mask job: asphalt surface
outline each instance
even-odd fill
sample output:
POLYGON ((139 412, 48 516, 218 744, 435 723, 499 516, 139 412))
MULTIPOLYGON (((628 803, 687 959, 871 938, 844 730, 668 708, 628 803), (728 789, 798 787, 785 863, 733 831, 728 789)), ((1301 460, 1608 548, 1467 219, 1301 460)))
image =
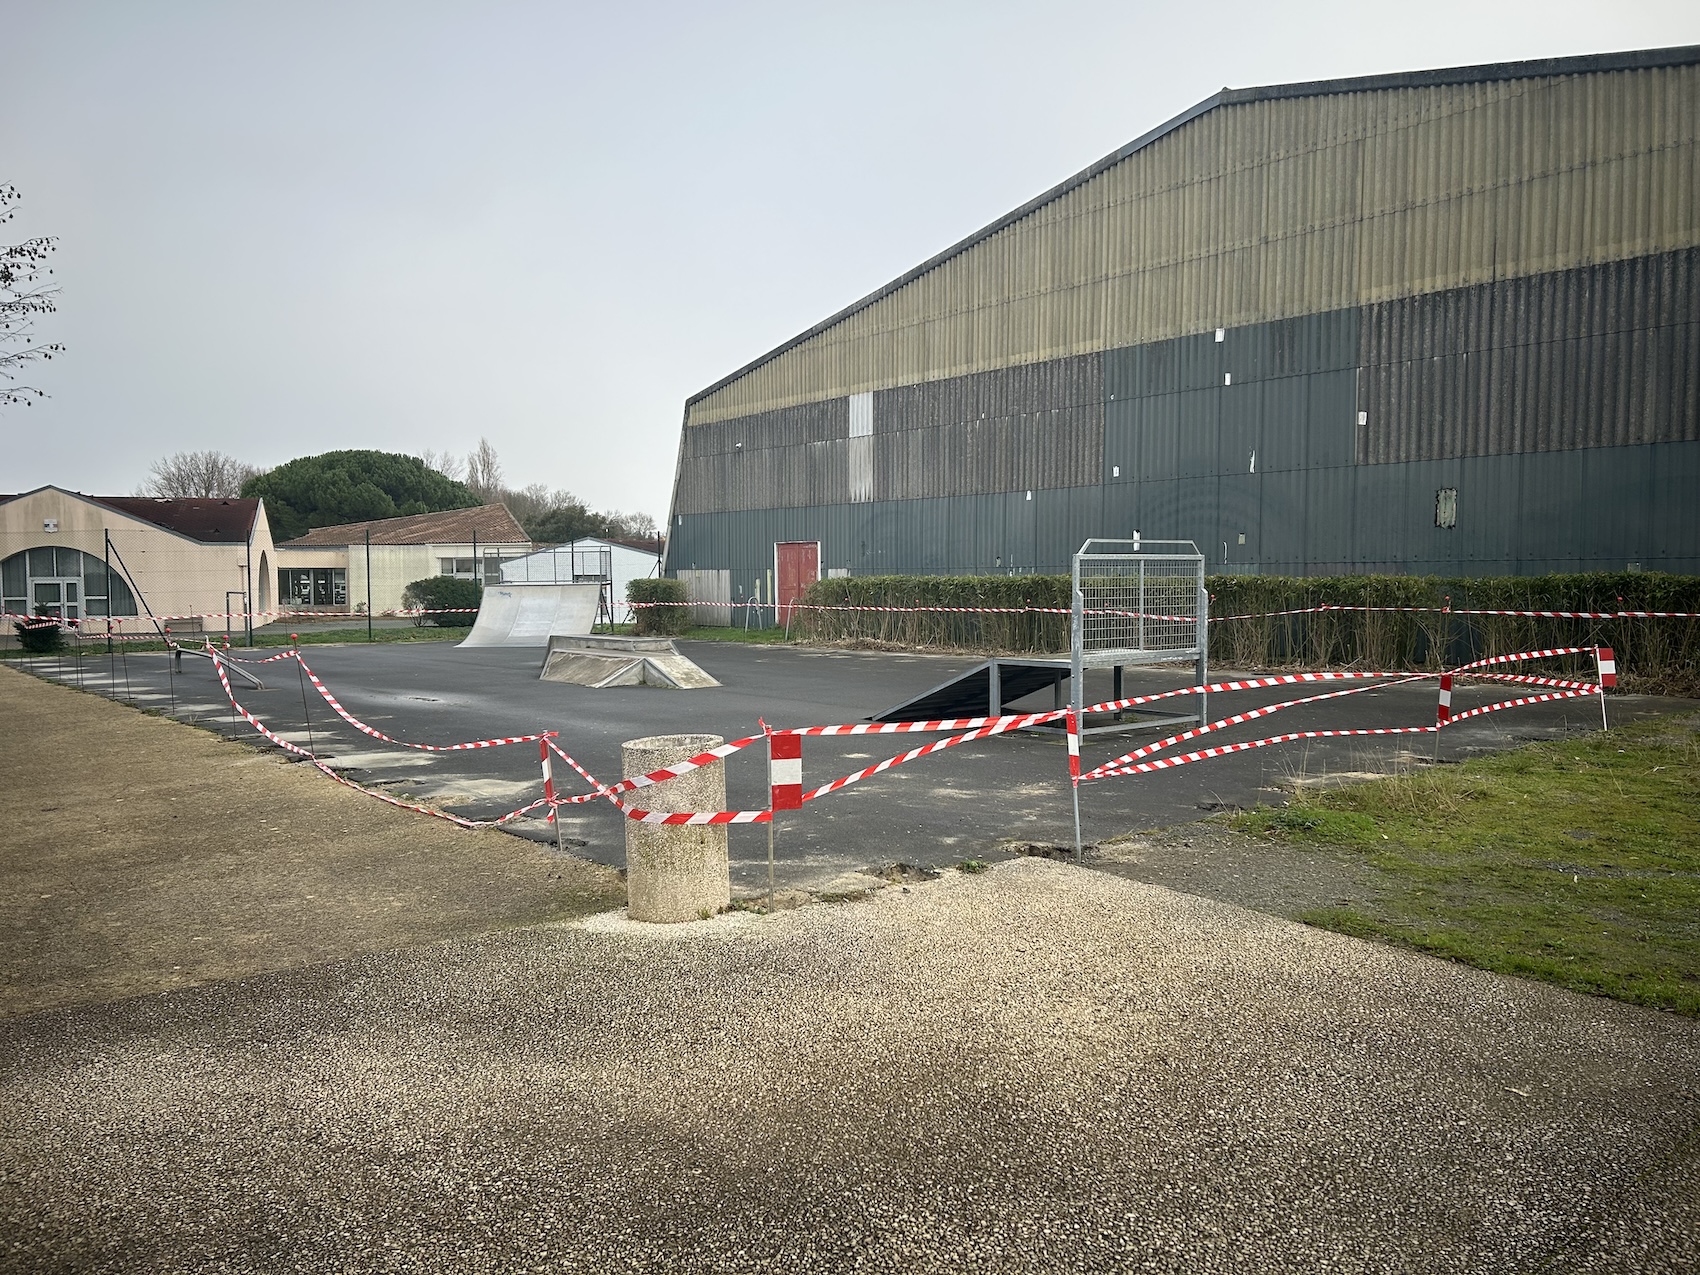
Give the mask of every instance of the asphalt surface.
POLYGON ((456 941, 0 1023, 0 1270, 24 1272, 673 1271, 1680 1272, 1700 1264, 1700 1024, 1481 972, 1087 870, 1029 859, 883 892, 866 902, 653 928, 609 916, 456 941))
MULTIPOLYGON (((620 742, 647 735, 708 732, 733 740, 772 727, 856 723, 973 666, 977 658, 684 642, 678 646, 723 683, 721 688, 683 692, 635 686, 601 690, 539 681, 542 651, 526 648, 459 649, 445 642, 306 647, 307 662, 354 715, 400 740, 443 744, 557 729, 563 747, 604 782, 620 776, 620 742)), ((1023 853, 1023 847, 1073 848, 1074 826, 1065 747, 1059 736, 1007 735, 974 741, 910 762, 780 816, 775 836, 779 886, 827 890, 846 873, 897 862, 936 866, 1023 853)), ((255 668, 265 690, 235 684, 242 703, 286 737, 316 750, 351 778, 404 798, 420 798, 473 818, 489 818, 527 804, 542 793, 534 745, 436 754, 399 749, 364 736, 336 719, 302 682, 286 661, 255 668)), ((1432 757, 1435 736, 1389 736, 1307 741, 1253 750, 1153 774, 1110 779, 1081 787, 1083 842, 1185 822, 1222 808, 1281 801, 1296 777, 1386 770, 1432 757)), ((245 739, 260 738, 231 712, 207 660, 185 657, 178 672, 165 655, 128 655, 121 660, 35 661, 34 671, 245 739)), ((1212 734, 1202 743, 1224 743, 1307 729, 1424 725, 1434 721, 1436 692, 1433 679, 1308 705, 1212 734)), ((1510 709, 1450 728, 1438 738, 1438 756, 1453 761, 1523 742, 1600 729, 1599 701, 1582 699, 1510 709)), ((926 735, 807 738, 803 781, 810 788, 939 737, 926 735)), ((624 863, 624 822, 606 802, 563 808, 562 830, 574 852, 613 866, 624 863)), ((731 828, 734 894, 757 894, 767 881, 765 826, 731 828)), ((757 744, 728 760, 729 807, 755 810, 767 806, 765 750, 757 744)), ((1340 689, 1336 684, 1211 696, 1212 719, 1283 699, 1340 689)), ((1609 710, 1618 721, 1696 706, 1694 701, 1614 695, 1609 710)), ((1128 670, 1124 692, 1131 695, 1189 684, 1190 669, 1128 670)), ((1158 737, 1148 733, 1087 740, 1082 761, 1095 765, 1158 737)), ((1524 692, 1477 685, 1454 692, 1455 711, 1524 692)), ((1089 703, 1110 698, 1109 673, 1089 674, 1089 703)), ((534 840, 553 840, 549 826, 527 819, 511 829, 534 840)), ((559 764, 556 779, 568 793, 585 788, 559 764)), ((1015 708, 1050 708, 1048 690, 1015 708)))

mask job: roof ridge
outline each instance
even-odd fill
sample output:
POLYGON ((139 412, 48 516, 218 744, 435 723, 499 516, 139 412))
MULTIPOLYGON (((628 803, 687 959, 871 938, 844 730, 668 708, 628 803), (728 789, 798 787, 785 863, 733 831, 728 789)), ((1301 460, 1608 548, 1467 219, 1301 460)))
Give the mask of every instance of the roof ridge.
POLYGON ((1436 87, 1465 83, 1655 68, 1700 63, 1700 44, 1433 69, 1239 89, 1225 87, 1143 134, 918 265, 686 399, 685 413, 694 405, 801 344, 872 305, 1121 162, 1142 149, 1218 106, 1246 104, 1259 101, 1416 87, 1436 87))

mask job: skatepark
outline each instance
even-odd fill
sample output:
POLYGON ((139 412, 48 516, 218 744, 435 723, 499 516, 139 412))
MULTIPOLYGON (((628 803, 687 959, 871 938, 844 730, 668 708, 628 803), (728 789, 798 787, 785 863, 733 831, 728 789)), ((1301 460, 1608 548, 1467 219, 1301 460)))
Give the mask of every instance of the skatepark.
MULTIPOLYGON (((410 743, 441 743, 558 730, 561 747, 603 781, 619 778, 621 741, 660 734, 706 732, 732 741, 773 728, 857 723, 982 663, 970 656, 824 650, 681 641, 678 649, 722 684, 685 693, 646 686, 589 687, 539 680, 547 648, 433 643, 304 647, 309 666, 354 715, 410 743)), ((961 859, 1072 851, 1073 834, 1066 746, 1059 735, 999 734, 908 763, 783 814, 775 832, 779 882, 796 888, 825 889, 842 876, 895 861, 947 866, 961 859)), ((425 753, 387 746, 346 726, 285 663, 255 668, 264 690, 232 678, 238 701, 287 739, 312 748, 350 779, 472 819, 493 819, 542 795, 536 753, 520 747, 425 753)), ((1196 820, 1214 811, 1282 801, 1301 777, 1388 771, 1432 762, 1433 738, 1369 737, 1320 739, 1242 753, 1170 771, 1108 779, 1082 788, 1081 809, 1086 842, 1196 820)), ((265 740, 235 714, 207 660, 132 654, 115 677, 102 659, 42 670, 50 677, 102 691, 265 748, 265 740)), ((1441 760, 1455 760, 1525 741, 1599 729, 1598 705, 1586 699, 1534 705, 1461 723, 1438 736, 1441 760)), ((1385 688, 1285 712, 1294 727, 1376 726, 1433 720, 1433 681, 1385 688)), ((803 746, 803 774, 810 784, 824 783, 914 746, 914 736, 808 737, 803 746)), ((624 862, 624 820, 606 802, 561 807, 563 833, 572 852, 612 866, 624 862)), ((768 803, 765 749, 752 746, 725 762, 729 809, 756 809, 768 803)), ((734 893, 751 895, 766 887, 766 833, 761 827, 730 828, 734 893)), ((1192 671, 1160 667, 1125 674, 1128 693, 1164 690, 1190 682, 1192 671)), ((1681 704, 1654 697, 1616 696, 1611 712, 1625 722, 1681 704)), ((1211 697, 1214 717, 1266 702, 1276 693, 1265 689, 1211 697)), ((1115 735, 1085 744, 1087 762, 1113 757, 1141 740, 1115 735)), ((539 818, 505 825, 520 836, 553 843, 556 833, 539 818)), ((1091 670, 1086 694, 1104 699, 1110 693, 1110 670, 1091 670)), ((1458 709, 1497 698, 1496 688, 1459 689, 1458 709)), ((1256 738, 1256 722, 1221 733, 1224 740, 1256 738)), ((588 789, 558 766, 563 792, 588 789)), ((1052 693, 1042 689, 1031 703, 1049 709, 1052 693)))

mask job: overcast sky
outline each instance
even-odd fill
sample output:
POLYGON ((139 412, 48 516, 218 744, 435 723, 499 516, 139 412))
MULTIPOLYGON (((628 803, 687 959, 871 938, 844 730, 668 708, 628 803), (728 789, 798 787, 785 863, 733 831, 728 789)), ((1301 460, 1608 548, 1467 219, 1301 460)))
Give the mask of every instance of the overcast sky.
POLYGON ((510 485, 567 487, 595 506, 666 515, 684 398, 1219 88, 1700 42, 1700 4, 1672 3, 1312 3, 642 4, 80 3, 58 0, 9 9, 0 171, 25 197, 11 236, 57 235, 61 309, 37 329, 69 350, 29 379, 52 397, 0 415, 0 491, 51 483, 103 495, 132 492, 156 457, 212 447, 262 466, 337 447, 466 451, 484 434, 498 447, 510 485))

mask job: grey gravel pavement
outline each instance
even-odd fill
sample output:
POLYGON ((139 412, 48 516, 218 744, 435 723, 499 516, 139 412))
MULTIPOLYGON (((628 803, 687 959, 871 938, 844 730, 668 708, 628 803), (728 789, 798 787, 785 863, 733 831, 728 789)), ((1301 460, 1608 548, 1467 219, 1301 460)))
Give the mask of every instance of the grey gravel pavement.
POLYGON ((1213 902, 1036 859, 880 892, 866 902, 665 927, 637 927, 613 914, 0 1023, 0 1267, 10 1271, 1597 1271, 1687 1271, 1700 1264, 1700 1024, 1415 956, 1213 902))

